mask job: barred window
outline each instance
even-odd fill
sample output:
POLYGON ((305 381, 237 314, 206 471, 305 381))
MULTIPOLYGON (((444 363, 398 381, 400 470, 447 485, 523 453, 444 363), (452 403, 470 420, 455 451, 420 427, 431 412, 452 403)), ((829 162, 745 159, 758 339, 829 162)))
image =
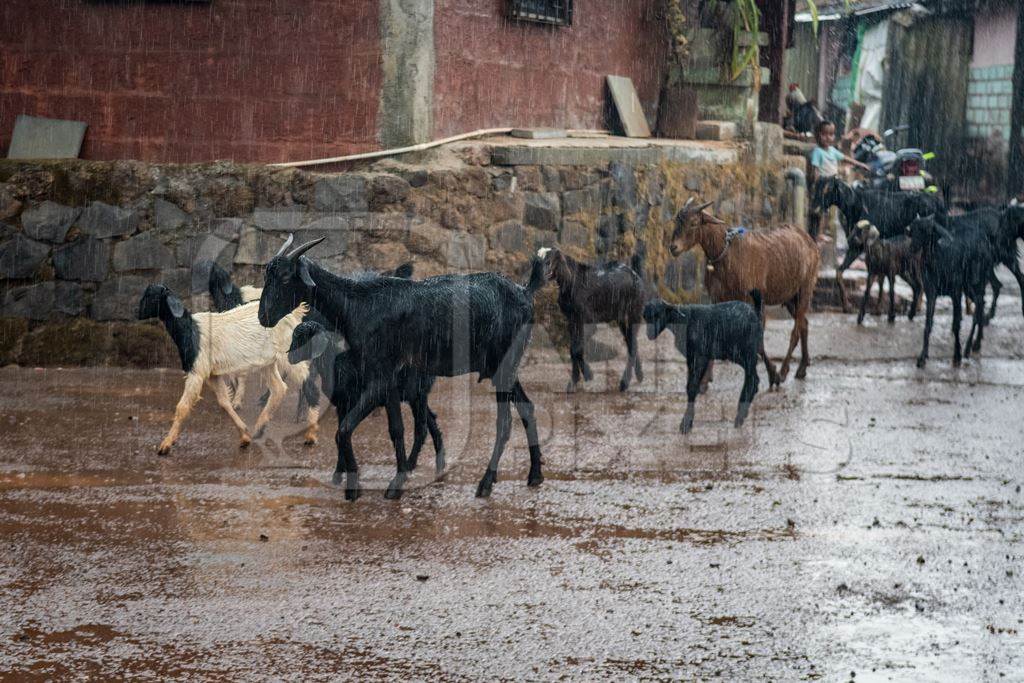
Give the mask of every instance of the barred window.
POLYGON ((510 0, 509 10, 511 19, 569 26, 572 22, 572 0, 510 0))

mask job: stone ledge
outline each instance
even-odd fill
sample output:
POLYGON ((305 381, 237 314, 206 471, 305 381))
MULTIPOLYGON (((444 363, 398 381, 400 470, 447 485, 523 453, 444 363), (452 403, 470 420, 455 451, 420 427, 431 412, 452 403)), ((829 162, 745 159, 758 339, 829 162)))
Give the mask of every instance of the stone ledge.
POLYGON ((492 164, 500 166, 546 165, 559 166, 601 166, 613 161, 634 165, 656 165, 664 161, 686 163, 732 164, 740 161, 741 144, 684 140, 634 139, 604 136, 591 138, 565 138, 558 140, 519 140, 511 138, 496 138, 476 142, 462 147, 486 148, 492 164))

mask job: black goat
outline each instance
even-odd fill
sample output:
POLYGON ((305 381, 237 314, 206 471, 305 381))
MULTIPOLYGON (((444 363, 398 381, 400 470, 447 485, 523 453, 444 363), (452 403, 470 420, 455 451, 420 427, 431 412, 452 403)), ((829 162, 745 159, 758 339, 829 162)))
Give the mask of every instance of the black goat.
MULTIPOLYGON (((538 251, 538 257, 544 260, 547 278, 556 282, 559 289, 558 306, 568 321, 572 370, 567 392, 574 392, 582 374, 586 382, 592 378, 592 373, 584 358, 584 349, 595 323, 616 323, 627 345, 627 363, 618 387, 622 392, 628 388, 634 367, 638 383, 643 381, 642 365, 637 353, 636 326, 641 323, 644 300, 644 284, 639 271, 614 261, 599 267, 577 261, 556 248, 543 248, 538 251)), ((635 266, 642 266, 642 248, 634 260, 635 266)))
MULTIPOLYGON (((957 216, 948 218, 947 226, 956 235, 973 231, 982 231, 988 239, 992 251, 993 261, 993 269, 989 276, 988 281, 993 290, 993 301, 985 320, 989 321, 995 316, 998 297, 1001 291, 1002 285, 995 273, 995 265, 1004 264, 1011 272, 1017 281, 1022 293, 1024 293, 1024 276, 1019 265, 1018 239, 1024 239, 1024 205, 1011 205, 1003 209, 991 208, 982 208, 957 216)), ((1022 298, 1022 313, 1024 313, 1024 298, 1022 298)))
MULTIPOLYGON (((351 351, 339 351, 339 341, 320 324, 312 321, 304 321, 294 331, 288 357, 293 364, 308 360, 321 378, 321 386, 336 409, 340 423, 357 402, 365 384, 357 359, 351 351)), ((388 413, 389 435, 393 443, 404 439, 404 429, 400 413, 400 401, 410 406, 414 419, 414 442, 408 457, 408 470, 415 469, 428 429, 434 445, 436 474, 440 476, 445 470, 445 457, 442 435, 436 421, 436 415, 429 409, 428 396, 435 378, 407 366, 397 372, 394 383, 374 408, 385 407, 388 413)), ((332 483, 341 484, 343 472, 359 471, 351 441, 351 434, 338 437, 339 453, 332 483)), ((360 492, 358 486, 350 498, 357 499, 360 492)))
POLYGON ((984 305, 985 287, 993 268, 992 251, 986 235, 981 229, 966 229, 957 234, 951 233, 929 216, 915 219, 909 227, 913 250, 922 257, 922 274, 926 303, 926 319, 922 349, 917 361, 917 367, 924 367, 928 358, 929 347, 937 296, 950 296, 953 304, 954 366, 960 366, 962 354, 960 334, 962 300, 965 295, 974 302, 975 308, 971 330, 967 341, 966 354, 980 350, 985 322, 984 305), (977 341, 973 341, 976 329, 978 334, 977 341))
POLYGON ((696 399, 700 391, 701 381, 712 360, 729 360, 741 366, 745 374, 734 425, 740 427, 748 414, 751 403, 758 390, 759 380, 756 370, 763 336, 762 325, 763 306, 760 290, 752 290, 750 294, 755 306, 743 302, 732 301, 709 305, 693 305, 673 306, 659 299, 647 304, 643 311, 649 339, 655 340, 666 327, 671 329, 675 337, 676 348, 687 358, 687 410, 679 427, 684 435, 692 429, 696 399))
POLYGON ((940 225, 946 225, 946 207, 938 196, 922 192, 888 192, 864 188, 855 189, 838 178, 832 177, 820 184, 811 205, 822 212, 833 206, 837 206, 843 218, 843 227, 847 242, 847 252, 836 273, 837 283, 839 287, 843 311, 848 313, 849 305, 842 274, 862 252, 864 245, 858 239, 855 228, 858 222, 866 219, 876 226, 882 239, 904 234, 907 227, 918 215, 933 215, 940 225))
MULTIPOLYGON (((268 327, 287 314, 287 301, 305 302, 318 311, 345 337, 363 379, 363 390, 358 400, 339 425, 339 437, 347 437, 386 393, 399 369, 407 364, 431 376, 456 376, 473 372, 491 380, 496 389, 497 413, 496 438, 489 464, 477 488, 477 497, 489 496, 497 477, 497 468, 511 431, 510 403, 514 402, 526 430, 531 462, 527 483, 532 486, 542 483, 541 456, 533 405, 518 380, 518 368, 530 336, 533 319, 533 295, 544 283, 543 263, 534 258, 529 283, 524 287, 496 273, 436 276, 419 282, 387 277, 361 283, 332 274, 301 256, 323 238, 305 244, 286 254, 292 240, 291 235, 281 250, 267 265, 258 319, 268 327)), ((397 472, 385 495, 400 496, 409 469, 402 444, 396 451, 397 472)), ((354 482, 353 472, 347 471, 346 495, 354 482)))
POLYGON ((864 219, 856 225, 855 233, 864 245, 865 259, 868 271, 867 281, 857 320, 858 325, 862 324, 871 288, 875 277, 879 278, 880 283, 877 314, 881 305, 881 284, 887 278, 889 282, 889 299, 888 322, 892 324, 895 320, 895 279, 898 275, 911 286, 913 293, 911 308, 908 315, 908 320, 913 320, 918 310, 922 291, 920 255, 914 252, 909 235, 903 235, 882 239, 877 228, 864 219))

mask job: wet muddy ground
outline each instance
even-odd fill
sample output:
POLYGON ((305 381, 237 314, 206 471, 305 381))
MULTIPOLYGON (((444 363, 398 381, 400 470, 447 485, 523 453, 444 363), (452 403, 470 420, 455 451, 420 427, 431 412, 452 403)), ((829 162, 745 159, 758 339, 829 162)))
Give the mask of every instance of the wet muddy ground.
MULTIPOLYGON (((241 452, 232 425, 207 394, 169 458, 155 455, 182 386, 179 371, 3 368, 0 379, 0 678, 134 675, 271 679, 425 677, 443 679, 746 678, 850 680, 1024 679, 1024 494, 1024 328, 1015 286, 988 332, 981 358, 952 369, 948 309, 937 318, 931 361, 925 371, 914 368, 923 321, 871 319, 858 329, 851 314, 817 313, 811 320, 812 365, 807 378, 758 395, 747 426, 731 428, 741 378, 738 367, 719 365, 709 394, 700 398, 694 433, 679 435, 685 368, 668 337, 640 343, 648 378, 623 395, 615 390, 623 359, 593 364, 597 377, 580 394, 563 394, 569 366, 538 332, 522 376, 538 407, 547 479, 537 490, 525 487, 528 457, 518 421, 491 499, 473 498, 493 440, 494 410, 487 384, 441 379, 431 401, 447 438, 449 472, 434 483, 430 445, 403 500, 387 501, 381 493, 394 468, 383 415, 375 414, 356 434, 366 494, 353 505, 332 485, 334 415, 323 418, 320 445, 303 447, 291 395, 263 439, 241 452)), ((775 357, 785 350, 790 324, 777 318, 770 322, 766 344, 775 357)), ((252 422, 257 406, 248 405, 242 417, 252 422)))

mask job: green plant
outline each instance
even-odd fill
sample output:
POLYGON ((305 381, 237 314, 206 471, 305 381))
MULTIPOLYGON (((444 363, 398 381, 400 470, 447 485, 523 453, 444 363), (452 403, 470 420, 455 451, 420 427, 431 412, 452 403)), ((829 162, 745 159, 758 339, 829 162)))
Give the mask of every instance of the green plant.
MULTIPOLYGON (((732 53, 730 63, 730 80, 736 80, 748 66, 753 69, 754 87, 760 88, 760 56, 758 38, 760 27, 760 14, 756 0, 731 0, 733 11, 728 14, 731 18, 732 40, 732 53), (748 34, 750 38, 750 45, 743 45, 744 34, 748 34)), ((811 15, 812 30, 816 37, 819 21, 819 15, 815 0, 805 0, 811 15)), ((844 0, 844 6, 849 12, 850 0, 844 0)), ((714 0, 713 5, 719 0, 714 0)))

